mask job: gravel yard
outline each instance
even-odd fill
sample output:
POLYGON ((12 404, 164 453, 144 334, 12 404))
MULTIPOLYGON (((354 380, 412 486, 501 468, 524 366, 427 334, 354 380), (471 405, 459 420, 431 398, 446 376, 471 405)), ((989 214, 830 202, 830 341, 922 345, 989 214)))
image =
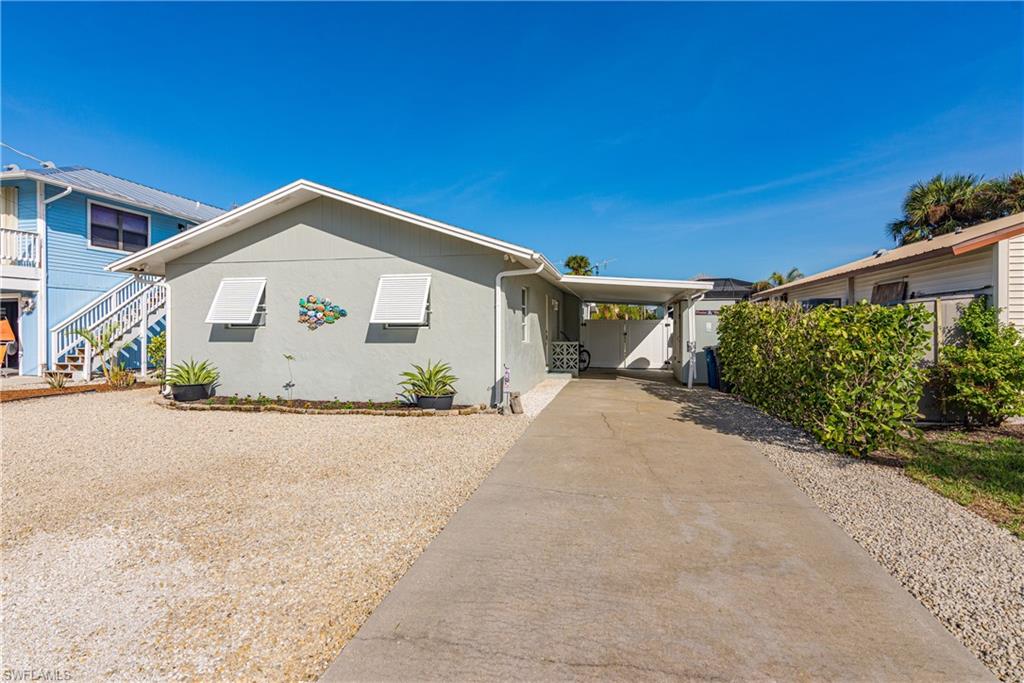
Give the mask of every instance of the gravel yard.
POLYGON ((153 404, 153 389, 24 401, 2 405, 2 557, 3 668, 66 671, 75 679, 214 678, 312 679, 319 675, 376 605, 528 425, 528 417, 488 415, 422 418, 169 411, 153 404))
POLYGON ((802 432, 728 395, 703 390, 684 400, 682 415, 723 432, 737 434, 753 442, 817 504, 943 622, 947 627, 1003 681, 1024 681, 1024 544, 1009 532, 903 475, 897 468, 842 456, 824 450, 802 432))

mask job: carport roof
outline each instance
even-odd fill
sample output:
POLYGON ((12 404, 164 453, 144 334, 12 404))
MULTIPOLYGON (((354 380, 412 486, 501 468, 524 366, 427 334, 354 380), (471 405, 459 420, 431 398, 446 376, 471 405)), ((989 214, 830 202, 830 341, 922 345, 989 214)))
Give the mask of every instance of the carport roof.
POLYGON ((584 301, 591 302, 660 305, 692 296, 710 290, 714 283, 701 281, 627 278, 592 276, 562 275, 560 283, 563 287, 584 301))

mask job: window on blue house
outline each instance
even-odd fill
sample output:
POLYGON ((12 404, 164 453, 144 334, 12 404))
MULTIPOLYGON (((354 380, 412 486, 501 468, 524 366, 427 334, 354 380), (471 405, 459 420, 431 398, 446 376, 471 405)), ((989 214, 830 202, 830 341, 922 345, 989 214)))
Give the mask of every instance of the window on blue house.
POLYGON ((129 252, 137 252, 149 246, 149 217, 99 204, 90 204, 90 245, 94 247, 129 252))

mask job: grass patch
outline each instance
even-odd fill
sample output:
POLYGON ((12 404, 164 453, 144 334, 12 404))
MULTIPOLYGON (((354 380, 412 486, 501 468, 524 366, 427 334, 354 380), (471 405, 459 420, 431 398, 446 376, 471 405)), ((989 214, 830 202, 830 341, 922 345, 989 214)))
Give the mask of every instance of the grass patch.
POLYGON ((1017 537, 1024 539, 1024 439, 1013 430, 992 429, 967 432, 948 430, 929 430, 921 440, 907 442, 895 455, 901 460, 907 475, 942 495, 947 497, 1006 528, 1017 537))

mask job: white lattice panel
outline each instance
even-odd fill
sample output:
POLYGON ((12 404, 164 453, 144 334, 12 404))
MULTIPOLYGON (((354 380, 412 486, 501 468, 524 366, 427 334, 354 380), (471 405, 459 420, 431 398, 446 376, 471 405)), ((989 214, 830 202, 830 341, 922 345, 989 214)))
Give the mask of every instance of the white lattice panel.
POLYGON ((555 341, 552 344, 552 351, 551 372, 569 372, 576 376, 579 368, 579 342, 555 341))

